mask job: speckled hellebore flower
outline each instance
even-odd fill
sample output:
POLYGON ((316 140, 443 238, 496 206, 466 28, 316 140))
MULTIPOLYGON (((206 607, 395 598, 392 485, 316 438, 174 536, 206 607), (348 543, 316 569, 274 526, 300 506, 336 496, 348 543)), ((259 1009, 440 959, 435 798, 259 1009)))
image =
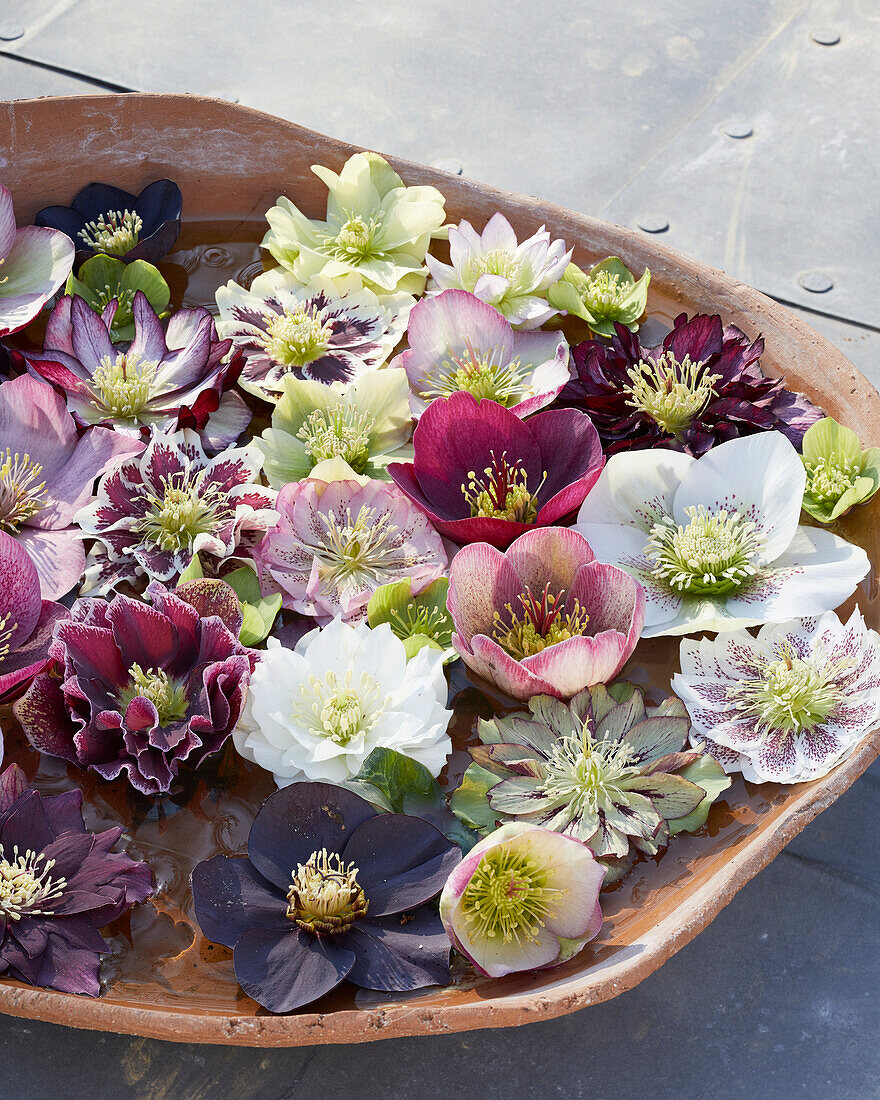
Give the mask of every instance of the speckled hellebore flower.
POLYGON ((769 430, 780 431, 798 448, 806 429, 822 415, 807 398, 784 389, 784 379, 764 377, 757 363, 765 347, 762 338, 751 342, 735 325, 723 326, 719 316, 681 314, 661 344, 646 348, 624 325, 617 325, 610 346, 602 341, 587 341, 572 348, 573 379, 560 394, 560 403, 585 410, 592 417, 608 455, 624 450, 657 447, 671 448, 698 456, 725 440, 769 430))
POLYGON ((603 918, 598 896, 606 871, 584 844, 569 836, 530 824, 516 822, 505 824, 476 845, 450 874, 440 898, 440 915, 453 946, 468 958, 478 972, 491 977, 557 966, 574 956, 600 932, 603 918))
POLYGON ((698 640, 684 639, 681 646, 681 670, 671 684, 688 709, 692 722, 691 743, 706 746, 728 772, 740 772, 752 782, 796 783, 821 778, 850 754, 863 737, 880 723, 880 637, 866 626, 857 608, 845 624, 833 613, 763 627, 755 638, 743 631, 698 640))
POLYGON ((76 520, 85 535, 98 541, 91 553, 82 591, 106 592, 123 582, 134 582, 141 576, 170 582, 185 570, 196 553, 200 555, 202 566, 215 573, 223 561, 249 557, 253 546, 276 520, 275 491, 256 484, 263 458, 252 448, 230 449, 208 460, 194 431, 186 429, 172 434, 154 432, 141 456, 116 462, 99 482, 96 501, 77 512, 76 520))
POLYGON ((239 385, 258 396, 272 402, 283 390, 285 377, 303 378, 326 384, 353 382, 365 372, 383 365, 402 337, 413 302, 411 294, 389 294, 380 301, 373 292, 360 286, 352 276, 337 285, 321 276, 305 286, 281 267, 257 277, 248 290, 231 281, 216 291, 220 330, 246 358, 239 385))
POLYGON ((412 390, 413 415, 420 416, 430 402, 464 390, 478 399, 490 399, 508 408, 522 419, 551 403, 570 378, 568 344, 559 332, 515 332, 500 312, 464 290, 447 290, 435 296, 423 299, 413 307, 407 331, 408 349, 392 360, 392 366, 405 368, 412 390))
POLYGON ((503 214, 495 213, 479 235, 467 220, 449 229, 450 264, 446 265, 430 255, 426 260, 432 277, 428 289, 428 294, 454 288, 468 291, 497 310, 517 329, 537 329, 559 311, 547 302, 547 289, 561 279, 572 255, 562 240, 551 241, 550 233, 542 227, 522 243, 518 243, 514 230, 503 214))
POLYGON ((41 673, 14 709, 31 744, 39 751, 94 771, 105 779, 116 779, 123 771, 134 788, 149 796, 169 791, 181 765, 194 769, 224 745, 240 715, 257 654, 238 643, 241 609, 223 581, 190 582, 175 593, 155 582, 147 589, 153 605, 120 595, 111 600, 79 599, 72 607, 70 620, 57 623, 49 653, 61 668, 61 680, 41 673))
POLYGON ((137 260, 127 263, 117 258, 101 254, 93 256, 82 264, 76 276, 70 274, 65 287, 65 295, 79 295, 99 316, 114 299, 117 306, 110 323, 110 336, 113 343, 133 340, 136 334, 133 312, 134 294, 139 290, 144 293, 151 307, 160 317, 165 315, 170 299, 170 288, 156 267, 143 260, 137 260))
POLYGON ((13 763, 0 777, 0 973, 31 985, 76 994, 100 995, 100 954, 110 951, 99 930, 154 893, 150 866, 113 849, 122 834, 122 827, 113 827, 96 834, 86 830, 82 815, 82 791, 74 790, 47 797, 28 787, 23 770, 13 763))
POLYGON ((283 392, 272 414, 271 426, 253 443, 264 456, 263 468, 270 485, 277 489, 307 477, 321 478, 329 460, 342 460, 352 473, 388 481, 387 466, 391 460, 405 460, 412 456, 410 441, 412 422, 409 407, 409 389, 405 372, 397 369, 368 371, 359 377, 342 393, 318 382, 301 380, 289 375, 283 381, 283 392))
POLYGON ((364 618, 371 594, 384 582, 410 577, 418 590, 445 572, 448 560, 441 538, 425 517, 395 486, 372 480, 363 485, 360 481, 307 479, 284 486, 275 505, 280 518, 254 551, 265 591, 282 591, 285 607, 325 623, 337 615, 348 621, 364 618))
POLYGON ((548 290, 548 301, 557 308, 585 320, 596 336, 611 337, 615 335, 615 321, 635 332, 646 307, 650 272, 646 267, 638 281, 618 257, 607 257, 585 272, 573 263, 569 264, 561 280, 548 290))
POLYGON ((457 630, 452 642, 469 668, 514 698, 524 700, 538 693, 567 699, 586 687, 613 680, 636 646, 644 619, 644 595, 640 586, 623 570, 597 562, 587 541, 570 528, 539 528, 520 536, 504 553, 485 543, 468 545, 456 554, 450 565, 448 606, 457 630))
POLYGON ((288 1012, 316 1000, 346 979, 363 988, 396 992, 449 982, 449 943, 439 917, 426 903, 436 896, 460 859, 460 850, 425 820, 400 814, 378 814, 367 802, 348 790, 321 783, 300 783, 271 795, 257 814, 248 839, 246 857, 217 856, 198 864, 191 875, 196 917, 205 936, 232 949, 236 976, 245 993, 272 1012, 288 1012))
POLYGON ((613 455, 579 513, 575 528, 588 540, 598 559, 628 571, 646 590, 645 637, 703 631, 723 631, 821 613, 841 605, 871 568, 865 551, 824 530, 798 526, 806 476, 800 457, 782 433, 769 432, 720 444, 700 458, 661 448, 613 455))
POLYGON ((91 254, 105 254, 128 260, 142 259, 154 263, 170 252, 179 235, 182 201, 180 188, 170 180, 162 179, 149 184, 137 196, 109 184, 94 182, 79 191, 69 207, 59 205, 43 208, 35 217, 36 226, 48 226, 61 231, 73 240, 78 256, 84 259, 91 254))
POLYGON ((545 410, 523 421, 514 412, 490 400, 479 401, 469 393, 460 392, 431 404, 419 421, 414 434, 414 462, 389 464, 388 472, 400 489, 428 516, 436 530, 457 543, 488 542, 503 549, 526 530, 556 523, 578 508, 597 481, 604 462, 599 439, 589 417, 574 410, 545 410))
POLYGON ((425 257, 431 238, 439 235, 444 219, 444 197, 432 186, 404 186, 402 179, 380 155, 368 152, 351 155, 339 174, 316 164, 311 169, 328 187, 326 220, 308 220, 290 200, 282 196, 266 215, 270 227, 261 244, 304 285, 320 274, 335 281, 355 274, 363 285, 381 296, 394 293, 422 294, 426 278, 425 257))
POLYGON ((858 435, 831 418, 824 418, 811 426, 804 436, 802 458, 807 474, 807 479, 802 507, 812 518, 822 523, 830 523, 844 515, 855 505, 865 503, 872 498, 880 487, 880 448, 874 447, 863 450, 858 435))
POLYGON ((69 409, 79 425, 103 424, 130 434, 139 434, 152 427, 167 431, 179 427, 199 428, 207 447, 215 451, 232 443, 250 420, 250 413, 237 393, 223 393, 235 380, 240 363, 224 361, 232 342, 219 340, 211 313, 201 307, 177 311, 169 320, 166 332, 142 291, 135 292, 132 307, 136 335, 129 346, 112 344, 109 332, 116 308, 113 302, 98 316, 80 296, 61 297, 50 316, 42 352, 26 352, 28 371, 64 391, 69 409))
POLYGON ((86 563, 81 530, 73 524, 78 510, 94 499, 93 488, 95 480, 114 459, 139 453, 143 444, 103 428, 91 428, 80 437, 62 398, 50 386, 26 376, 0 383, 0 530, 7 532, 28 552, 38 572, 43 599, 61 598, 79 581, 86 563))
POLYGON ((426 647, 408 661, 405 646, 386 623, 372 629, 363 622, 351 625, 335 618, 325 627, 308 632, 292 649, 285 649, 272 637, 252 678, 245 711, 233 736, 237 750, 247 759, 272 772, 279 787, 306 779, 340 783, 357 775, 370 753, 377 747, 392 749, 424 765, 435 777, 442 770, 452 746, 446 730, 453 713, 446 708, 447 687, 443 669, 443 652, 426 647))
POLYGON ((31 226, 17 228, 14 214, 12 193, 0 184, 0 337, 5 337, 22 329, 38 316, 43 307, 64 283, 70 273, 74 258, 74 249, 65 235, 50 229, 31 226))

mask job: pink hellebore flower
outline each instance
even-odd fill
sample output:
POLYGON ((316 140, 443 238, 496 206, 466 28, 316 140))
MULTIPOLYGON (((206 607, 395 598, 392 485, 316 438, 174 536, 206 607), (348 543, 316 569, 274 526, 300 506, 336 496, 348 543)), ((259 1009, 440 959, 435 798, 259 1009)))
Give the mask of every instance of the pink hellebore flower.
POLYGON ((36 566, 44 599, 60 598, 79 581, 86 563, 81 531, 73 523, 76 512, 93 499, 93 483, 113 459, 140 453, 143 443, 101 427, 91 428, 80 437, 63 400, 51 386, 24 376, 0 384, 0 529, 12 535, 25 549, 36 566))
POLYGON ((11 191, 0 185, 0 269, 2 276, 0 283, 0 337, 5 337, 23 328, 36 318, 44 306, 65 282, 72 268, 75 252, 74 244, 66 234, 53 229, 34 226, 16 228, 11 191))
POLYGON ((457 543, 487 542, 502 549, 529 528, 553 525, 580 507, 600 475, 604 462, 598 435, 587 414, 570 415, 574 410, 543 411, 523 422, 514 412, 490 400, 479 401, 469 393, 460 392, 431 404, 415 428, 413 463, 390 463, 387 470, 400 489, 427 514, 436 530, 457 543))
POLYGON ((598 897, 606 872, 583 842, 559 832, 524 823, 506 823, 476 845, 450 874, 440 898, 440 917, 454 947, 469 959, 480 974, 499 978, 511 973, 559 966, 575 955, 601 931, 603 917, 598 897))
POLYGON ((620 569, 596 561, 587 540, 567 528, 543 528, 522 534, 504 553, 483 542, 462 548, 451 561, 447 604, 457 631, 452 641, 468 667, 518 701, 542 693, 566 700, 585 688, 613 680, 634 650, 644 624, 645 600, 641 586, 620 569))

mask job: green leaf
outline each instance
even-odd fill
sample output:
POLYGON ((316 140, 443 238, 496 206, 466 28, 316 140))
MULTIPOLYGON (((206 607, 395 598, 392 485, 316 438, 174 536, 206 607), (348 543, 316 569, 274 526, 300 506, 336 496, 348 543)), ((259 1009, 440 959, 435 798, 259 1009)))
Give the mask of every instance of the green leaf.
POLYGON ((144 293, 155 312, 161 315, 168 307, 170 300, 170 288, 158 269, 153 265, 142 259, 138 259, 130 263, 126 264, 119 280, 119 284, 122 289, 134 291, 140 290, 144 293))
POLYGON ((478 764, 472 763, 466 770, 460 785, 449 798, 449 804, 452 811, 465 826, 483 834, 487 834, 495 829, 497 820, 502 816, 488 804, 488 791, 500 782, 498 777, 478 764))
POLYGON ((261 588, 256 573, 247 566, 232 571, 223 578, 236 592, 239 598, 243 603, 256 604, 262 599, 261 588))
POLYGON ((203 579, 204 575, 201 565, 199 555, 195 554, 186 569, 181 573, 178 582, 178 586, 189 581, 203 579))
POLYGON ((226 575, 222 578, 236 593, 242 605, 244 619, 239 639, 244 645, 253 646, 261 642, 267 637, 282 606, 282 596, 279 592, 266 597, 261 596, 261 588, 256 573, 246 565, 226 575))
POLYGON ((706 752, 676 774, 703 788, 707 795, 692 812, 684 817, 667 821, 670 836, 683 832, 694 832, 705 824, 710 807, 723 791, 731 785, 731 779, 724 771, 720 764, 706 752))

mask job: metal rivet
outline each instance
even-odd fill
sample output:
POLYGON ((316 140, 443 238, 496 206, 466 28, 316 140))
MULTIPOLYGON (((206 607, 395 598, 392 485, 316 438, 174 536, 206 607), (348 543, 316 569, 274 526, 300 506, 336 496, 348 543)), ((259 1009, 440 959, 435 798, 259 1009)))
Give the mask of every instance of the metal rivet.
POLYGON ((24 27, 14 24, 7 24, 0 27, 0 40, 7 41, 12 41, 22 37, 24 34, 24 27))
POLYGON ((812 293, 825 293, 829 291, 833 288, 833 282, 829 276, 822 272, 815 271, 806 273, 798 278, 799 286, 812 293))
POLYGON ((814 31, 811 36, 813 41, 818 44, 825 46, 834 46, 840 42, 840 37, 839 33, 829 28, 822 28, 814 31))
POLYGON ((660 233, 668 230, 669 226, 668 220, 662 216, 657 214, 646 214, 636 218, 636 223, 637 227, 648 233, 660 233))
POLYGON ((723 129, 725 134, 730 137, 736 139, 743 139, 752 136, 753 130, 751 126, 746 122, 739 120, 731 120, 724 124, 723 129))
POLYGON ((457 160, 451 159, 440 159, 432 162, 432 166, 437 169, 455 175, 463 175, 463 165, 457 160))

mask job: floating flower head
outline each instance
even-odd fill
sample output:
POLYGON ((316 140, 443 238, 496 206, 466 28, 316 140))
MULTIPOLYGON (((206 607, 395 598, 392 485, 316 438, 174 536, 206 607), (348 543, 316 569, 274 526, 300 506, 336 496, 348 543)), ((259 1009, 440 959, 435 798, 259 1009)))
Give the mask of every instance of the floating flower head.
POLYGON ((308 220, 290 200, 282 196, 266 215, 270 228, 261 244, 304 285, 319 274, 336 281, 355 275, 365 286, 382 296, 396 292, 419 294, 425 289, 425 256, 432 236, 438 236, 444 220, 444 197, 431 186, 407 187, 385 160, 376 153, 356 153, 347 161, 338 175, 325 167, 314 165, 311 170, 327 185, 329 191, 325 221, 308 220))
POLYGON ((880 723, 880 637, 866 626, 857 609, 845 625, 830 611, 820 616, 764 626, 755 638, 743 630, 702 640, 683 639, 681 647, 681 673, 674 677, 672 687, 686 705, 692 721, 692 744, 705 745, 729 773, 739 771, 752 782, 796 783, 820 778, 848 756, 865 735, 880 723))
POLYGON ((588 416, 573 410, 543 411, 525 421, 494 401, 477 399, 464 391, 430 405, 414 430, 414 463, 391 463, 387 470, 400 489, 426 513, 437 531, 458 543, 485 541, 503 549, 529 528, 556 523, 579 507, 599 477, 604 460, 597 435, 588 416))
POLYGON ((364 617, 371 594, 383 583, 408 577, 419 590, 446 570, 447 556, 441 539, 421 511, 414 507, 394 486, 376 481, 339 480, 330 482, 308 479, 285 486, 277 497, 278 524, 266 534, 254 554, 264 581, 272 583, 284 594, 284 606, 324 622, 339 614, 347 621, 364 617))
POLYGON ((434 293, 453 288, 468 291, 493 307, 517 329, 537 329, 559 311, 547 302, 547 290, 562 278, 572 255, 562 240, 551 241, 551 236, 543 227, 519 244, 513 229, 503 214, 495 213, 479 235, 467 220, 449 229, 450 266, 431 256, 426 257, 432 278, 428 291, 434 293))
POLYGON ((598 896, 606 872, 587 847, 574 838, 532 824, 508 823, 477 844, 452 872, 442 891, 439 913, 453 946, 468 958, 478 972, 491 977, 556 966, 573 957, 600 932, 603 919, 598 896))
POLYGON ((239 605, 223 581, 192 582, 175 593, 156 583, 148 589, 152 605, 120 595, 111 600, 79 599, 72 607, 70 620, 57 623, 49 655, 60 665, 62 680, 42 673, 18 703, 15 711, 33 747, 98 773, 103 779, 114 779, 124 772, 135 789, 150 795, 169 791, 182 764, 193 769, 224 745, 240 715, 257 654, 244 648, 237 639, 242 620, 239 605))
POLYGON ((447 686, 443 671, 443 653, 427 646, 409 660, 404 646, 387 623, 372 629, 364 622, 351 625, 335 618, 325 627, 308 632, 291 651, 272 638, 253 677, 245 711, 234 738, 237 750, 247 759, 272 772, 279 787, 306 779, 339 783, 356 776, 373 748, 388 747, 425 765, 434 777, 440 773, 452 746, 446 729, 453 714, 446 708, 447 686))
POLYGON ((103 428, 91 428, 80 437, 62 398, 48 385, 26 376, 0 383, 0 529, 13 537, 29 554, 37 570, 44 599, 57 599, 67 593, 79 580, 86 562, 81 531, 73 524, 77 511, 95 497, 92 490, 96 478, 116 458, 140 453, 143 444, 103 428))
POLYGON ((111 317, 109 329, 110 338, 114 343, 134 340, 136 333, 133 311, 134 296, 139 289, 144 293, 152 310, 159 316, 164 316, 170 300, 170 288, 156 267, 143 260, 137 260, 127 263, 114 257, 101 254, 93 256, 82 264, 76 276, 70 274, 65 287, 65 294, 79 296, 100 316, 114 300, 117 306, 111 317))
POLYGON ((842 604, 869 570, 866 552, 827 531, 798 526, 806 475, 795 448, 777 431, 723 443, 699 459, 674 451, 659 449, 614 454, 580 512, 575 529, 585 536, 600 560, 619 566, 641 582, 647 598, 644 636, 730 630, 767 622, 782 622, 794 615, 813 616, 842 604))
POLYGON ((824 418, 811 426, 804 436, 802 458, 807 474, 807 478, 802 508, 814 519, 823 523, 830 523, 844 515, 857 504, 865 503, 872 498, 880 486, 880 448, 862 449, 858 434, 830 418, 824 418))
MULTIPOLYGON (((109 337, 115 309, 113 301, 99 317, 81 297, 61 297, 48 322, 43 352, 28 352, 25 356, 30 372, 65 392, 68 407, 79 425, 101 424, 135 435, 151 427, 169 431, 178 426, 205 428, 209 413, 218 409, 222 392, 235 381, 240 364, 224 362, 232 342, 219 340, 211 313, 202 308, 180 310, 170 318, 166 332, 142 291, 135 292, 132 306, 135 337, 129 346, 114 345, 109 337), (180 423, 195 414, 198 424, 180 423)), ((236 405, 223 407, 226 415, 204 433, 224 446, 234 441, 251 418, 240 398, 235 398, 236 405)))
POLYGON ((568 345, 558 332, 517 333, 499 312, 465 290, 448 290, 417 302, 410 315, 407 335, 409 347, 393 360, 393 366, 405 368, 412 390, 412 404, 415 415, 420 416, 430 402, 464 391, 479 399, 489 399, 509 408, 521 419, 549 404, 560 392, 570 377, 568 345))
POLYGON ((617 675, 637 644, 644 618, 644 596, 639 585, 620 569, 597 562, 585 538, 566 528, 543 528, 523 534, 503 553, 485 543, 469 545, 457 553, 451 562, 448 607, 457 629, 452 641, 468 667, 514 698, 523 700, 540 693, 567 699, 588 686, 609 682, 617 675))
POLYGON ((38 316, 43 307, 65 282, 71 270, 74 259, 74 249, 66 236, 52 229, 33 227, 16 228, 12 196, 7 188, 0 185, 0 337, 5 337, 22 329, 38 316))
POLYGON ((780 431, 798 447, 806 429, 822 415, 807 398, 784 389, 784 379, 765 378, 757 364, 765 346, 760 338, 752 342, 735 326, 724 327, 719 316, 681 314, 660 346, 643 348, 637 336, 618 323, 611 344, 590 340, 571 348, 575 377, 561 393, 561 403, 585 410, 592 417, 607 453, 658 446, 680 450, 698 456, 725 440, 768 430, 780 431))
POLYGON ((182 201, 180 189, 170 180, 164 179, 153 182, 136 195, 104 183, 91 183, 79 191, 69 207, 53 206, 42 209, 35 217, 36 226, 48 226, 61 231, 73 240, 78 255, 83 258, 93 254, 105 254, 130 261, 140 259, 155 263, 171 251, 179 235, 182 201))
POLYGON ((191 875, 196 918, 205 936, 232 949, 236 976, 245 993, 272 1012, 290 1012, 317 999, 345 980, 364 988, 396 992, 449 982, 449 943, 436 911, 425 904, 438 894, 461 853, 430 823, 411 816, 377 814, 367 802, 348 790, 322 783, 300 783, 271 795, 256 815, 248 840, 246 858, 218 856, 198 864, 191 875))
POLYGON ((110 951, 99 930, 154 893, 149 865, 113 850, 124 830, 117 826, 96 834, 86 831, 82 815, 82 791, 74 790, 48 797, 28 787, 23 770, 12 764, 0 777, 0 970, 7 976, 32 985, 72 993, 99 996, 100 954, 110 951))
POLYGON ((285 377, 301 378, 323 383, 351 383, 366 371, 383 365, 402 337, 413 300, 409 294, 389 294, 381 300, 350 277, 336 286, 329 278, 319 278, 304 286, 285 269, 276 269, 256 278, 248 291, 231 281, 215 292, 220 315, 220 330, 246 358, 239 384, 257 396, 272 401, 283 391, 285 377))
POLYGON ((595 265, 586 273, 573 263, 569 264, 561 280, 548 290, 548 299, 554 307, 585 320, 596 336, 611 337, 615 335, 615 323, 619 323, 634 331, 638 328, 638 322, 645 312, 650 273, 646 267, 638 281, 618 257, 608 257, 595 265))
POLYGON ((263 468, 270 485, 279 489, 289 483, 311 476, 319 478, 328 461, 343 460, 353 475, 388 480, 387 465, 391 460, 406 460, 412 453, 410 441, 412 425, 408 399, 409 389, 405 372, 394 368, 367 372, 358 378, 342 393, 318 382, 301 380, 289 375, 283 382, 283 393, 273 411, 271 425, 254 443, 264 456, 263 468))
POLYGON ((367 607, 367 620, 372 629, 387 622, 395 635, 403 641, 408 658, 413 656, 426 646, 443 651, 444 663, 454 659, 458 656, 452 644, 453 623, 447 609, 448 580, 441 576, 414 595, 410 578, 381 585, 373 594, 367 607))
POLYGON ((490 721, 480 720, 479 733, 482 745, 470 749, 475 762, 497 778, 487 792, 489 805, 501 819, 513 817, 575 837, 587 845, 597 858, 608 861, 612 876, 633 848, 654 856, 675 832, 702 826, 713 798, 730 784, 718 763, 696 751, 685 751, 690 725, 684 705, 676 698, 666 698, 658 707, 646 707, 640 690, 624 682, 609 689, 599 686, 576 694, 568 705, 549 696, 533 696, 529 701, 529 713, 518 712, 490 721))
POLYGON ((78 512, 76 519, 84 534, 98 541, 92 552, 83 590, 104 593, 123 582, 134 582, 141 576, 170 582, 186 569, 195 553, 214 572, 222 562, 237 556, 248 557, 254 544, 275 521, 275 491, 257 484, 262 458, 253 448, 229 449, 209 461, 195 432, 186 429, 172 434, 154 432, 141 456, 115 463, 99 483, 96 501, 78 512))

